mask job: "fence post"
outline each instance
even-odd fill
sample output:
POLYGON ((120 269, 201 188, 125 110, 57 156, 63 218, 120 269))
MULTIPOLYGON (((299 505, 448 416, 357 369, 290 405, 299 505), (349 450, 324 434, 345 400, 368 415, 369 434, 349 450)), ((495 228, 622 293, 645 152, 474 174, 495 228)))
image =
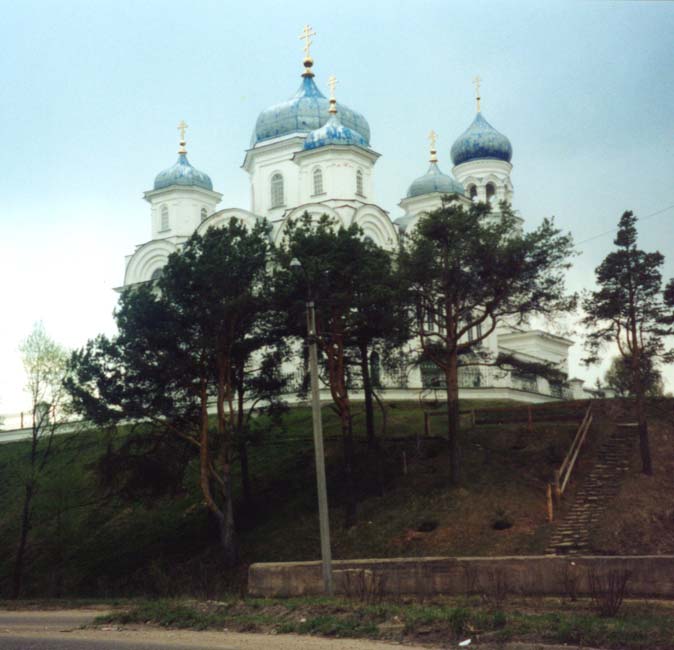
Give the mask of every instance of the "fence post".
POLYGON ((548 522, 552 522, 554 519, 553 501, 552 494, 552 485, 548 482, 546 490, 547 512, 548 522))
POLYGON ((530 404, 527 408, 528 408, 528 432, 531 433, 533 432, 533 424, 532 409, 530 404))
POLYGON ((425 437, 429 437, 430 435, 429 416, 428 412, 424 412, 424 425, 425 437))

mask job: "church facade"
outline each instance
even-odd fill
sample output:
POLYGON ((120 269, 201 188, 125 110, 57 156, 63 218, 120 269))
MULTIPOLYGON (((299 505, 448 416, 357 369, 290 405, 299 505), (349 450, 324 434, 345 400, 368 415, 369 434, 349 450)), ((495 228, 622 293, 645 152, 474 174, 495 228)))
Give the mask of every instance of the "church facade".
MULTIPOLYGON (((393 222, 387 211, 376 203, 373 190, 375 166, 380 155, 370 147, 370 128, 364 116, 335 100, 335 80, 330 80, 331 95, 328 100, 316 84, 309 49, 309 34, 305 29, 306 39, 304 67, 299 88, 292 98, 266 109, 258 116, 243 164, 250 181, 250 208, 220 207, 222 195, 214 190, 210 176, 192 166, 187 157, 184 121, 179 126, 181 137, 177 163, 156 175, 153 188, 143 194, 150 207, 151 238, 125 259, 124 287, 156 278, 172 252, 178 251, 191 234, 224 225, 234 218, 246 226, 265 218, 271 225, 271 235, 274 245, 282 241, 287 225, 307 212, 317 218, 325 214, 346 227, 356 223, 367 237, 386 250, 394 251, 402 238, 414 229, 419 217, 441 206, 443 196, 450 195, 467 206, 472 201, 485 201, 497 205, 501 201, 513 202, 511 142, 488 123, 480 110, 478 84, 477 113, 469 127, 456 139, 451 150, 453 165, 452 174, 443 173, 438 165, 433 132, 428 171, 412 182, 400 204, 405 214, 393 222)), ((533 402, 587 396, 579 379, 555 385, 540 377, 522 375, 494 368, 466 369, 460 374, 461 398, 502 398, 533 402)), ((526 361, 551 363, 568 376, 568 351, 573 341, 541 330, 527 330, 502 324, 484 343, 491 353, 511 353, 526 361)), ((435 368, 423 363, 396 377, 382 375, 388 399, 409 399, 434 390, 436 375, 435 368)))

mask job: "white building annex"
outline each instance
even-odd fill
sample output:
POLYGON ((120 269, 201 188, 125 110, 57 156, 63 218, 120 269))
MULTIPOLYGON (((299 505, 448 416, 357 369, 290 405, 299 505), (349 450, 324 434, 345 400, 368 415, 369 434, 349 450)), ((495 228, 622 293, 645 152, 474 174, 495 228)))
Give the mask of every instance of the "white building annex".
MULTIPOLYGON (((429 169, 409 185, 399 204, 405 214, 392 222, 388 211, 376 203, 375 167, 380 154, 370 147, 370 127, 363 116, 334 99, 335 78, 330 79, 331 97, 328 101, 315 82, 312 59, 309 53, 311 30, 305 27, 305 60, 299 88, 291 98, 262 111, 256 120, 249 147, 245 152, 242 167, 248 173, 250 185, 250 207, 219 207, 222 195, 213 189, 211 178, 191 165, 187 157, 184 121, 179 126, 181 137, 177 163, 157 175, 152 188, 143 195, 150 206, 150 238, 125 259, 124 287, 156 278, 172 252, 177 251, 194 232, 201 232, 238 218, 243 224, 266 218, 271 223, 273 243, 281 241, 287 223, 306 212, 318 217, 326 213, 345 226, 355 223, 377 244, 387 250, 395 250, 401 237, 413 230, 420 216, 441 206, 442 196, 450 194, 468 205, 473 200, 495 203, 514 200, 511 173, 512 146, 509 139, 491 126, 480 111, 479 78, 477 83, 477 112, 470 126, 457 138, 451 149, 452 175, 440 171, 435 148, 435 135, 431 133, 431 152, 429 169)), ((461 398, 502 398, 533 402, 587 396, 580 380, 570 380, 567 385, 550 385, 545 379, 492 368, 468 369, 460 373, 461 398)), ((573 341, 539 330, 525 330, 501 325, 485 342, 490 351, 515 354, 526 361, 552 363, 568 375, 568 351, 573 341)), ((431 365, 423 364, 401 377, 382 377, 388 399, 416 399, 421 391, 427 392, 436 373, 431 365)))

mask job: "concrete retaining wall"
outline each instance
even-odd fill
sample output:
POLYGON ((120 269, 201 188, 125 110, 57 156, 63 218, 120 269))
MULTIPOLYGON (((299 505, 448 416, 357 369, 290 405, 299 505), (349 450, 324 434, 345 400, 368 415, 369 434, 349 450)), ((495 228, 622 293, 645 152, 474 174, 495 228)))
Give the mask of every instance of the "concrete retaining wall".
MULTIPOLYGON (((441 557, 335 561, 333 565, 336 593, 345 593, 355 582, 354 578, 367 582, 375 579, 378 589, 385 594, 462 595, 469 593, 490 593, 493 589, 504 588, 509 592, 530 595, 551 595, 564 594, 575 588, 579 594, 589 593, 589 576, 592 572, 601 579, 614 572, 630 572, 627 592, 630 596, 674 598, 674 556, 629 556, 617 557, 591 556, 571 557, 549 556, 520 556, 485 558, 451 558, 441 557)), ((261 597, 289 597, 323 594, 320 562, 298 562, 294 563, 260 563, 251 565, 249 569, 248 590, 251 595, 261 597)))

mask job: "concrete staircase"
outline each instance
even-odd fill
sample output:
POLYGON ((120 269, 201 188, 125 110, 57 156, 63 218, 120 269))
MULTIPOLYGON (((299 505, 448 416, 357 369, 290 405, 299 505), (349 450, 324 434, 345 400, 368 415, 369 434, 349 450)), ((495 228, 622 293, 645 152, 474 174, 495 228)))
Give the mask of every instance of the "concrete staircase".
POLYGON ((552 535, 545 553, 560 555, 580 555, 590 551, 589 541, 590 531, 611 498, 617 494, 623 477, 629 466, 629 458, 636 439, 636 422, 616 423, 614 431, 608 440, 601 446, 594 466, 581 485, 571 506, 564 519, 560 521, 552 535))

